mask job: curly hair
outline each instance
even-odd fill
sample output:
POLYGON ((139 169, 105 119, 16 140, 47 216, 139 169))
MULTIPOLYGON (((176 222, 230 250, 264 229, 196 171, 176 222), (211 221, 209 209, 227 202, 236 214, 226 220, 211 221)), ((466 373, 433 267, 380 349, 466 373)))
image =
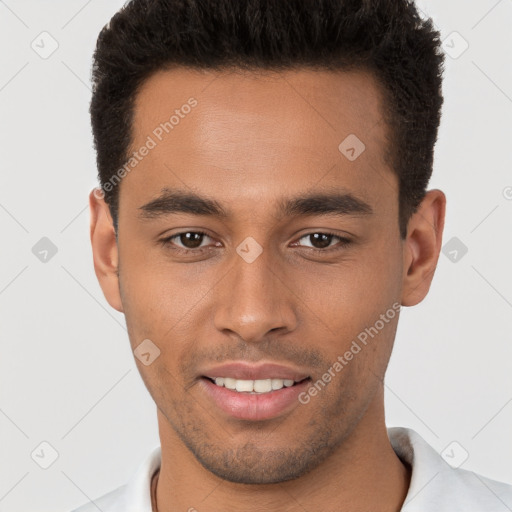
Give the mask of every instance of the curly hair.
POLYGON ((90 109, 99 180, 117 230, 119 187, 104 187, 110 178, 129 158, 135 97, 143 82, 157 71, 177 66, 199 69, 221 70, 234 67, 251 70, 278 70, 300 69, 323 70, 366 70, 372 73, 383 92, 385 120, 389 128, 390 142, 385 159, 399 179, 399 234, 405 239, 408 221, 424 197, 432 172, 434 148, 441 116, 444 54, 441 49, 440 34, 434 28, 432 20, 421 18, 413 0, 129 0, 99 33, 93 59, 92 76, 93 91, 90 109))

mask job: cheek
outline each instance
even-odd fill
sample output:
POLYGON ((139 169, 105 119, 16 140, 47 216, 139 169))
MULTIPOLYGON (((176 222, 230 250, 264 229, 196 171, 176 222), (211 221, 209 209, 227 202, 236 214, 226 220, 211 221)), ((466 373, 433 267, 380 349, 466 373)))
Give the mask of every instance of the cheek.
POLYGON ((342 335, 353 332, 353 328, 364 328, 366 324, 375 322, 400 296, 401 274, 401 256, 393 248, 375 248, 359 251, 339 264, 329 265, 311 265, 306 272, 297 273, 293 280, 298 295, 308 307, 310 320, 329 332, 342 335))
POLYGON ((160 351, 159 358, 150 366, 139 365, 141 374, 147 375, 147 385, 151 382, 158 382, 155 378, 170 381, 180 377, 179 362, 184 354, 194 349, 198 339, 206 338, 202 331, 207 324, 208 314, 205 308, 212 286, 218 279, 218 272, 211 279, 204 271, 201 276, 194 265, 179 265, 159 262, 152 264, 140 254, 133 252, 122 260, 120 275, 121 293, 130 342, 133 350, 145 339, 151 340, 160 351), (166 374, 166 369, 171 375, 166 374))
MULTIPOLYGON (((310 343, 325 350, 331 346, 337 356, 359 333, 379 319, 399 296, 401 253, 383 239, 351 253, 337 263, 325 264, 309 261, 295 266, 291 264, 278 268, 290 292, 283 290, 283 306, 293 308, 303 326, 302 337, 310 338, 310 343)), ((207 331, 217 308, 224 306, 218 303, 219 297, 230 297, 224 288, 233 284, 225 274, 230 269, 211 262, 176 263, 165 259, 160 251, 134 244, 129 250, 120 251, 120 277, 121 291, 126 320, 135 344, 146 338, 154 340, 157 344, 166 345, 172 341, 173 348, 179 352, 181 344, 199 330, 207 331)))
POLYGON ((193 271, 193 265, 183 265, 162 261, 153 261, 141 251, 134 251, 129 254, 121 257, 120 278, 123 300, 126 315, 137 319, 140 325, 149 324, 155 330, 159 332, 166 328, 168 329, 185 317, 205 293, 207 285, 197 273, 193 271))
POLYGON ((397 247, 384 244, 376 249, 361 251, 357 257, 336 267, 319 267, 302 281, 301 291, 308 307, 303 311, 307 318, 305 325, 312 341, 334 365, 340 356, 342 369, 334 373, 359 380, 371 378, 371 370, 380 375, 387 364, 394 340, 399 311, 401 283, 401 257, 397 247))

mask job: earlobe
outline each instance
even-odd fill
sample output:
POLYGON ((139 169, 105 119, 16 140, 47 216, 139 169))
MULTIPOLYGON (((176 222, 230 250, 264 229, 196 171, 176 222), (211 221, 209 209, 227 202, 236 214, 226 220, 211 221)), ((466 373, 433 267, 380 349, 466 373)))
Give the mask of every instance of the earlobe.
POLYGON ((114 227, 109 208, 104 199, 100 189, 94 188, 89 195, 90 219, 90 236, 92 248, 95 273, 106 299, 111 306, 119 312, 123 312, 122 304, 119 289, 118 266, 118 250, 114 227))
POLYGON ((441 248, 446 206, 446 197, 441 190, 435 189, 427 192, 416 213, 412 215, 408 225, 407 238, 404 242, 404 267, 402 301, 403 306, 413 306, 422 301, 428 293, 436 268, 441 248))

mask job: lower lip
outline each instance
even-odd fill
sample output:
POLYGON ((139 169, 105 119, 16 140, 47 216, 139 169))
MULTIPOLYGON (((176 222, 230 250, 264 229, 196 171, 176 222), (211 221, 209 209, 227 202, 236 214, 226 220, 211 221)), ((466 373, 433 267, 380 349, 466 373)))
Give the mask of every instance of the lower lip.
POLYGON ((273 418, 283 414, 299 404, 298 396, 301 392, 305 391, 310 384, 310 378, 290 387, 286 387, 266 393, 256 394, 252 394, 244 392, 237 392, 215 384, 207 378, 202 378, 203 388, 221 410, 232 417, 243 420, 265 420, 273 418))

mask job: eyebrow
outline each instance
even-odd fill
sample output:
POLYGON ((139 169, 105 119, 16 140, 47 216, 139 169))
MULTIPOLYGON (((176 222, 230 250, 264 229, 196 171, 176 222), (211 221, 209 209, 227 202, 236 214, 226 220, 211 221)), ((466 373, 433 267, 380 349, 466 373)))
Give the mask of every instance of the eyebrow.
MULTIPOLYGON (((279 199, 277 206, 277 216, 282 217, 317 215, 342 216, 352 215, 357 216, 368 216, 374 213, 372 208, 368 203, 349 192, 345 193, 339 192, 313 192, 302 196, 279 199)), ((139 218, 146 220, 156 219, 171 214, 182 213, 203 216, 211 216, 226 220, 231 217, 231 213, 216 200, 194 193, 178 189, 172 189, 164 188, 158 197, 139 207, 139 218)))

